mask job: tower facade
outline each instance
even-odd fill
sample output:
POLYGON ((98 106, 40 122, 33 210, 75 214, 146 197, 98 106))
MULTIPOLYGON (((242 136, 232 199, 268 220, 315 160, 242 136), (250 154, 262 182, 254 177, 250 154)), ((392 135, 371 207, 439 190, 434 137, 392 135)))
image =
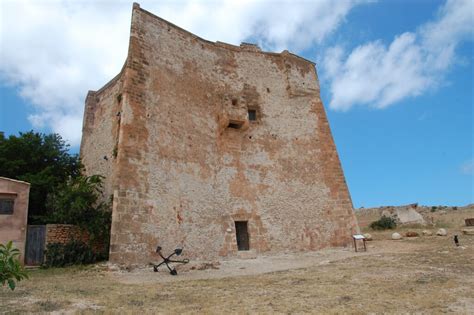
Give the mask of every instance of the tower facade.
POLYGON ((281 53, 262 52, 257 46, 244 43, 238 46, 204 40, 142 9, 134 3, 128 55, 121 73, 100 90, 89 92, 86 101, 81 149, 81 156, 87 174, 101 174, 106 177, 105 186, 106 193, 113 196, 113 208, 110 256, 112 262, 127 264, 149 263, 157 245, 170 250, 182 245, 188 257, 213 259, 221 257, 258 254, 264 252, 304 251, 348 244, 352 233, 358 230, 351 200, 320 96, 320 89, 314 63, 285 51, 281 53))

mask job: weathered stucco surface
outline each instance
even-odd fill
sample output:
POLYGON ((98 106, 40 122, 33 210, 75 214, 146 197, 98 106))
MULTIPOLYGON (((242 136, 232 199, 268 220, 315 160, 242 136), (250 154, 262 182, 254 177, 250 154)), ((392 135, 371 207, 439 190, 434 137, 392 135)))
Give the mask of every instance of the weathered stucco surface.
POLYGON ((28 214, 28 207, 30 184, 26 182, 0 177, 0 199, 9 200, 13 200, 13 214, 0 214, 0 243, 5 244, 12 240, 15 247, 20 250, 20 260, 22 264, 24 261, 24 257, 26 241, 27 220, 28 214))
POLYGON ((349 194, 320 96, 317 74, 313 63, 285 51, 280 54, 262 52, 254 45, 244 44, 237 46, 206 41, 149 13, 135 4, 133 9, 129 51, 125 65, 118 77, 98 92, 90 92, 87 98, 81 154, 88 174, 104 174, 108 191, 114 194, 110 258, 113 262, 129 264, 153 261, 155 246, 160 245, 167 251, 183 245, 188 257, 209 259, 238 255, 234 221, 248 221, 250 251, 254 253, 309 250, 348 244, 352 233, 358 229, 349 194), (257 111, 257 121, 248 121, 248 109, 257 111), (229 123, 239 125, 239 129, 229 128, 229 123))

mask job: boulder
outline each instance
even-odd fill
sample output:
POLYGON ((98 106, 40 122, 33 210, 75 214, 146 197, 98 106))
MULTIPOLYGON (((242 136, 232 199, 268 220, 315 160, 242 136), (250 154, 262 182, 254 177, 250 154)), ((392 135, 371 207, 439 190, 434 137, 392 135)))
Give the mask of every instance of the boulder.
POLYGON ((440 228, 436 233, 436 235, 441 236, 446 236, 447 234, 447 233, 446 229, 442 228, 440 228))
POLYGON ((474 235, 474 228, 464 228, 466 229, 462 229, 462 233, 466 235, 474 235))
POLYGON ((420 224, 425 225, 426 223, 422 215, 418 213, 415 209, 410 207, 411 208, 397 208, 396 211, 396 216, 399 221, 400 224, 420 224))
POLYGON ((432 236, 433 235, 432 231, 428 230, 423 230, 422 233, 424 236, 432 236))
POLYGON ((367 241, 372 241, 373 239, 371 234, 367 233, 363 234, 363 235, 367 241))
POLYGON ((419 235, 419 233, 414 231, 407 231, 405 234, 406 237, 418 237, 419 235))
POLYGON ((391 237, 393 241, 394 240, 398 240, 402 239, 402 237, 399 233, 395 232, 396 233, 393 233, 391 237))

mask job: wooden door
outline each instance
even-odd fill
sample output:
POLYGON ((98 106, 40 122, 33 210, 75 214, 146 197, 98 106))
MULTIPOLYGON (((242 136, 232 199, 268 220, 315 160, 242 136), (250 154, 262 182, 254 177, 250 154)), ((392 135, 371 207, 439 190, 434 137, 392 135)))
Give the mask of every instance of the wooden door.
POLYGON ((27 229, 27 235, 25 257, 25 265, 40 265, 43 263, 44 257, 46 226, 44 225, 29 225, 27 229))

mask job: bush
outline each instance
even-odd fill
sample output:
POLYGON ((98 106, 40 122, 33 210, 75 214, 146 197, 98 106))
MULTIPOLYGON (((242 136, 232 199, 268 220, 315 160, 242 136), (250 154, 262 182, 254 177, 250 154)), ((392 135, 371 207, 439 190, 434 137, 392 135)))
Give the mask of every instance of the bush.
POLYGON ((81 264, 90 264, 95 262, 102 258, 101 256, 97 256, 93 251, 92 248, 85 243, 80 241, 73 240, 69 242, 64 244, 60 243, 54 243, 48 244, 45 253, 45 262, 43 267, 62 267, 81 264))
POLYGON ((102 176, 96 175, 91 176, 79 176, 68 180, 66 184, 56 189, 52 194, 48 195, 47 205, 50 210, 48 218, 48 223, 67 224, 71 224, 76 225, 88 232, 92 241, 99 239, 107 243, 110 235, 111 213, 111 202, 101 202, 105 199, 102 193, 102 176))
POLYGON ((0 281, 3 287, 6 283, 12 291, 16 288, 16 283, 17 282, 29 277, 28 276, 25 269, 21 265, 17 257, 20 255, 19 249, 13 248, 12 240, 5 245, 0 244, 0 281))
POLYGON ((370 226, 373 230, 378 230, 393 229, 395 228, 397 224, 395 220, 391 217, 382 216, 380 219, 371 223, 370 226))

